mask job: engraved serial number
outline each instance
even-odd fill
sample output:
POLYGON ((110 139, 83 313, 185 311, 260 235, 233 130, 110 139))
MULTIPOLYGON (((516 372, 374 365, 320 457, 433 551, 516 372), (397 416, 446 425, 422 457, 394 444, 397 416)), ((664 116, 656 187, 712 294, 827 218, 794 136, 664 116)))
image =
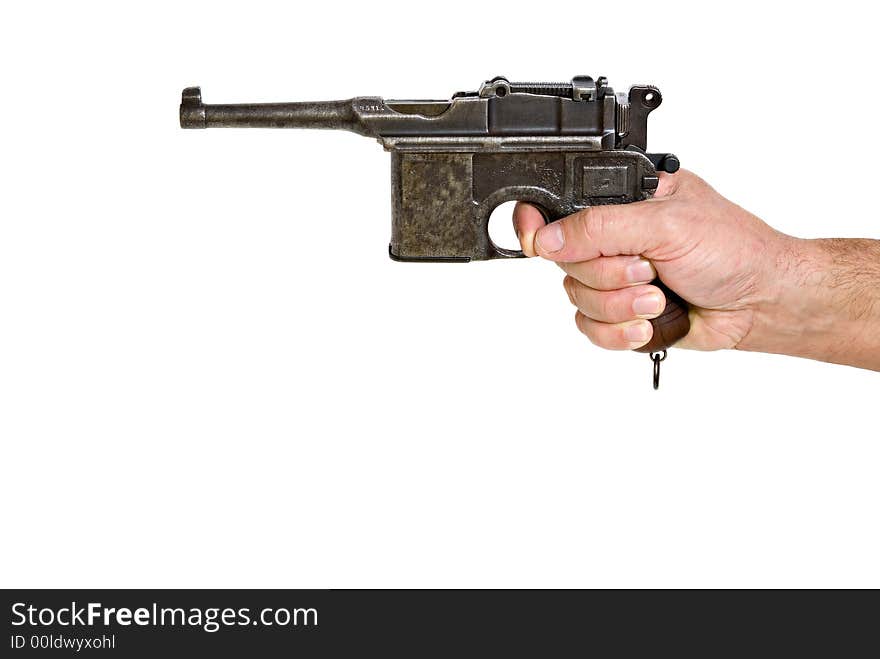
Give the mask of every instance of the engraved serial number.
POLYGON ((359 105, 358 110, 362 112, 381 112, 385 110, 385 107, 381 105, 359 105))

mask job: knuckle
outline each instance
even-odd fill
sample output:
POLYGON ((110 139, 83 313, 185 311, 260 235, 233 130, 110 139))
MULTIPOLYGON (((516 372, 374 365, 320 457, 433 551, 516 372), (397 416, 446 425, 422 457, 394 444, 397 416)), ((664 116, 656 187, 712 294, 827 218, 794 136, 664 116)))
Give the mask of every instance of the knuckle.
POLYGON ((612 267, 612 263, 605 259, 599 258, 594 261, 595 265, 595 278, 600 288, 607 288, 616 284, 617 277, 615 271, 612 267))
POLYGON ((623 334, 623 330, 617 326, 597 321, 589 318, 580 312, 576 312, 575 321, 579 331, 587 337, 593 345, 606 350, 623 350, 630 347, 623 334))
POLYGON ((601 323, 595 323, 593 330, 588 337, 593 344, 605 350, 616 350, 620 348, 614 336, 613 331, 608 331, 612 328, 609 325, 601 323))
POLYGON ((601 348, 606 348, 608 347, 604 344, 599 335, 591 331, 586 333, 588 340, 594 345, 601 348))
POLYGON ((578 283, 576 279, 570 276, 566 276, 563 281, 563 286, 571 304, 578 307, 578 295, 577 291, 578 287, 578 283))
POLYGON ((602 206, 593 206, 583 211, 583 223, 582 230, 585 239, 589 242, 593 242, 597 236, 602 235, 606 227, 609 217, 607 209, 602 206))
POLYGON ((598 206, 593 206, 582 210, 571 216, 571 221, 570 225, 576 241, 585 245, 591 244, 601 229, 602 221, 602 212, 598 206))
POLYGON ((603 319, 613 320, 617 316, 618 300, 618 296, 613 293, 607 293, 600 296, 599 310, 602 315, 603 319))
POLYGON ((583 334, 589 338, 591 337, 591 330, 589 326, 589 321, 585 315, 578 310, 575 314, 575 323, 579 331, 583 334))
POLYGON ((703 179, 693 172, 686 170, 681 171, 682 176, 679 180, 678 187, 683 194, 694 197, 699 197, 707 193, 712 190, 711 186, 703 179))
POLYGON ((705 180, 693 172, 688 170, 686 173, 685 181, 695 189, 702 190, 708 189, 709 187, 705 180))

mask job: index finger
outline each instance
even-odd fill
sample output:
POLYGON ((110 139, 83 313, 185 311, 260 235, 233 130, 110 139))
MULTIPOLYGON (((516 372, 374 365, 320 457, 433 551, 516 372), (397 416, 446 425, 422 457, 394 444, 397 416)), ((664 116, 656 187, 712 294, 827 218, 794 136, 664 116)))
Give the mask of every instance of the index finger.
POLYGON ((544 217, 540 211, 535 207, 525 202, 517 202, 513 212, 513 224, 524 255, 530 257, 536 256, 534 245, 534 237, 538 230, 546 224, 544 217))

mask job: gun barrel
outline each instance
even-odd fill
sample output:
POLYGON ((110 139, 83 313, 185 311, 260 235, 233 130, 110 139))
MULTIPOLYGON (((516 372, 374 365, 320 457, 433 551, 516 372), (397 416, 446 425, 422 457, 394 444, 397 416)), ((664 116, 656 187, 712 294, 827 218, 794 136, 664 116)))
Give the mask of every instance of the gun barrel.
POLYGON ((341 100, 337 101, 253 104, 214 104, 210 105, 202 103, 200 88, 193 87, 183 90, 180 108, 180 124, 182 128, 197 129, 213 127, 282 128, 333 129, 363 132, 355 114, 351 100, 341 100))

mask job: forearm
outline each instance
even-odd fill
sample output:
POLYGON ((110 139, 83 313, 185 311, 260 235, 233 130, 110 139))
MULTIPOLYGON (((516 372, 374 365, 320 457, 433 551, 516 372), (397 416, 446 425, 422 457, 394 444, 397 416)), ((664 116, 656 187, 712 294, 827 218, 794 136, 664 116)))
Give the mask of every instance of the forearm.
POLYGON ((791 238, 783 241, 774 263, 768 269, 764 295, 756 307, 751 331, 737 347, 744 350, 778 353, 872 369, 880 371, 880 241, 864 239, 835 239, 803 240, 791 238))

